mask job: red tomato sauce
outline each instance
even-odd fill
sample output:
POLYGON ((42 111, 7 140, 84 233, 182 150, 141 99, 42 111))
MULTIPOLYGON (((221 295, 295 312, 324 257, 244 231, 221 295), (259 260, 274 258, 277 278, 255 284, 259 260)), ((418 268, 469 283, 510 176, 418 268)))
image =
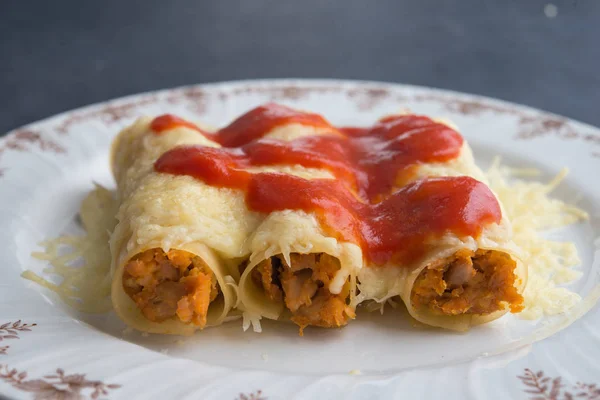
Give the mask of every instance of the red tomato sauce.
POLYGON ((300 210, 316 215, 324 229, 333 237, 358 244, 363 250, 366 258, 375 264, 382 265, 389 261, 408 262, 423 255, 427 239, 438 238, 449 232, 461 236, 478 236, 486 224, 501 221, 501 211, 497 200, 486 185, 470 177, 429 178, 408 183, 419 164, 447 162, 459 156, 463 143, 463 137, 454 130, 423 116, 405 115, 388 117, 368 128, 335 128, 320 115, 302 112, 274 104, 268 104, 250 111, 215 133, 205 132, 189 122, 168 114, 157 118, 150 125, 156 133, 183 126, 196 130, 224 147, 184 146, 175 148, 162 155, 155 164, 155 171, 178 175, 189 175, 212 186, 244 190, 248 209, 265 213, 287 209, 300 210), (329 170, 337 179, 305 179, 285 174, 269 173, 250 173, 245 170, 250 166, 295 165, 329 170), (263 137, 275 128, 293 123, 316 128, 319 134, 288 141, 270 139, 263 137))

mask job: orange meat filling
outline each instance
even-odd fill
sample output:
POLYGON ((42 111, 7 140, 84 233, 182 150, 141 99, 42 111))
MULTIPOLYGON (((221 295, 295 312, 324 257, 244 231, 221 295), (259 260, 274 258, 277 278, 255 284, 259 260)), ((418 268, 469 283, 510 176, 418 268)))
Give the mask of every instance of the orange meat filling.
POLYGON ((329 291, 329 284, 341 267, 338 259, 325 253, 311 254, 304 254, 292 253, 290 257, 291 265, 288 265, 282 255, 275 256, 263 261, 252 271, 251 275, 254 282, 263 289, 267 297, 274 301, 283 301, 286 307, 292 314, 291 320, 300 326, 300 335, 304 334, 303 329, 308 326, 316 326, 329 328, 342 326, 347 324, 348 320, 355 317, 355 311, 348 305, 350 285, 346 284, 339 294, 334 294, 329 291))
POLYGON ((507 305, 514 314, 523 310, 523 298, 514 286, 517 278, 514 272, 516 263, 510 256, 503 252, 480 250, 474 252, 463 248, 449 258, 441 260, 430 265, 421 272, 414 285, 411 295, 411 301, 414 307, 426 307, 437 312, 447 315, 472 314, 483 315, 505 309, 507 305))
POLYGON ((185 323, 191 323, 201 328, 205 326, 209 306, 219 293, 218 285, 214 274, 202 259, 188 252, 180 250, 171 250, 165 253, 162 249, 151 249, 135 256, 125 265, 123 275, 123 286, 125 291, 133 300, 147 319, 154 322, 161 322, 174 317, 185 323))

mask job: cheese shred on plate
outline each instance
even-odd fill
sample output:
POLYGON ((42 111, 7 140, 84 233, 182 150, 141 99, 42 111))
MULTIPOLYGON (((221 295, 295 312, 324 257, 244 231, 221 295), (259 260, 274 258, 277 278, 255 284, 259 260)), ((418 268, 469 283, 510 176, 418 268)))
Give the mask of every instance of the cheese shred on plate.
POLYGON ((63 236, 40 243, 44 250, 32 253, 32 257, 51 263, 43 270, 44 274, 59 279, 49 279, 29 270, 22 273, 22 277, 32 281, 57 293, 66 304, 80 311, 95 313, 100 313, 110 311, 112 307, 110 299, 111 281, 110 273, 111 257, 108 243, 110 233, 114 228, 115 224, 116 204, 111 191, 96 184, 95 189, 83 200, 80 211, 80 218, 87 235, 79 236, 63 236))
MULTIPOLYGON (((529 268, 527 286, 523 294, 525 308, 519 315, 526 319, 537 319, 545 315, 553 315, 566 312, 582 299, 578 294, 560 286, 580 278, 582 273, 573 268, 581 263, 574 243, 549 240, 540 235, 542 231, 566 226, 589 218, 588 214, 579 208, 549 196, 568 174, 565 168, 548 183, 521 180, 538 176, 540 172, 533 169, 517 169, 501 165, 498 157, 487 172, 490 186, 503 204, 505 211, 512 222, 514 241, 523 251, 523 260, 529 268)), ((59 283, 28 270, 21 275, 57 293, 65 303, 78 310, 86 312, 103 312, 111 310, 110 295, 111 281, 110 274, 111 254, 108 246, 109 236, 115 225, 116 204, 112 192, 98 185, 81 204, 80 216, 86 232, 86 236, 64 236, 41 243, 44 248, 43 252, 34 252, 32 256, 52 264, 44 270, 44 274, 59 278, 59 283)), ((256 331, 261 332, 260 317, 241 309, 244 329, 251 327, 256 331)), ((366 304, 367 309, 383 312, 384 303, 375 305, 366 304)), ((395 308, 396 304, 390 300, 389 305, 395 308)))
POLYGON ((541 173, 534 169, 519 169, 502 166, 498 157, 487 173, 491 188, 501 201, 512 224, 514 241, 523 251, 523 261, 528 267, 528 279, 526 288, 523 294, 525 308, 518 316, 527 319, 537 319, 545 315, 553 315, 566 312, 582 299, 579 295, 559 285, 571 282, 581 277, 582 272, 572 268, 581 263, 574 243, 549 240, 540 235, 541 231, 562 227, 590 218, 586 212, 548 195, 562 182, 568 173, 568 169, 563 169, 556 177, 546 184, 534 181, 525 181, 516 178, 536 177, 541 173))

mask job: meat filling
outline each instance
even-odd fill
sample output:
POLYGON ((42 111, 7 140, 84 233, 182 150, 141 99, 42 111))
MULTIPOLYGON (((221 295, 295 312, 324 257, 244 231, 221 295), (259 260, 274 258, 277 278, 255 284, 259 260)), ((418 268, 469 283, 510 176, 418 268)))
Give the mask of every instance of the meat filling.
POLYGON ((219 290, 214 274, 202 259, 188 252, 179 250, 171 250, 166 253, 160 249, 151 249, 135 256, 125 265, 123 275, 123 286, 125 291, 133 300, 147 319, 154 322, 160 322, 176 316, 183 323, 191 323, 201 328, 205 326, 209 304, 217 297, 219 290))
POLYGON ((329 291, 329 284, 341 267, 338 259, 325 253, 311 254, 304 254, 292 253, 290 257, 291 265, 288 265, 282 255, 275 256, 263 261, 252 271, 251 276, 256 285, 263 288, 265 294, 270 300, 283 302, 292 315, 291 320, 300 326, 300 335, 304 334, 303 329, 308 326, 316 326, 329 328, 342 326, 347 324, 348 320, 355 317, 355 312, 348 304, 350 285, 346 284, 339 294, 334 294, 329 291))
POLYGON ((516 276, 514 272, 516 263, 510 256, 502 252, 481 250, 474 251, 463 249, 457 252, 452 256, 430 265, 421 272, 414 285, 411 295, 411 301, 414 307, 421 307, 425 306, 434 311, 447 315, 472 314, 484 315, 503 309, 508 305, 511 312, 516 313, 523 309, 523 298, 515 287, 516 276))

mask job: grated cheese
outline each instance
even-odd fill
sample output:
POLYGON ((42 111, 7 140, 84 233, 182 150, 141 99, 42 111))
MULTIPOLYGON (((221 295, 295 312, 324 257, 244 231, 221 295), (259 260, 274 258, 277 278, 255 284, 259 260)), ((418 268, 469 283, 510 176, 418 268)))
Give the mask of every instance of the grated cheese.
POLYGON ((32 253, 32 257, 50 262, 50 266, 46 267, 42 272, 58 277, 60 282, 56 283, 30 270, 24 271, 21 276, 32 281, 57 293, 66 304, 80 311, 94 313, 101 313, 111 310, 110 294, 111 288, 110 268, 111 256, 108 244, 110 232, 114 227, 115 223, 116 205, 112 192, 97 184, 95 188, 83 201, 80 212, 80 217, 86 232, 85 236, 63 236, 40 243, 45 251, 32 253))
POLYGON ((523 294, 525 308, 519 315, 526 319, 537 319, 545 315, 553 315, 566 312, 582 299, 579 295, 559 285, 571 282, 581 277, 582 273, 572 268, 581 263, 574 243, 549 240, 540 235, 540 231, 555 228, 563 227, 589 218, 588 214, 575 206, 566 204, 562 201, 548 196, 566 177, 568 170, 564 169, 547 184, 533 181, 526 181, 515 179, 539 176, 540 172, 534 169, 516 169, 501 165, 500 159, 496 158, 487 173, 490 185, 500 200, 512 224, 514 241, 523 251, 523 261, 528 267, 528 277, 526 289, 523 294))
POLYGON ((370 301, 366 304, 365 309, 369 312, 379 311, 382 316, 384 314, 385 306, 389 304, 392 308, 392 309, 396 309, 399 305, 397 301, 392 298, 387 299, 380 302, 376 301, 370 301))
POLYGON ((251 325, 252 327, 254 332, 259 333, 263 332, 262 331, 262 327, 260 322, 261 316, 259 315, 254 314, 248 311, 244 311, 242 315, 243 323, 242 325, 243 331, 249 330, 248 329, 251 325))

